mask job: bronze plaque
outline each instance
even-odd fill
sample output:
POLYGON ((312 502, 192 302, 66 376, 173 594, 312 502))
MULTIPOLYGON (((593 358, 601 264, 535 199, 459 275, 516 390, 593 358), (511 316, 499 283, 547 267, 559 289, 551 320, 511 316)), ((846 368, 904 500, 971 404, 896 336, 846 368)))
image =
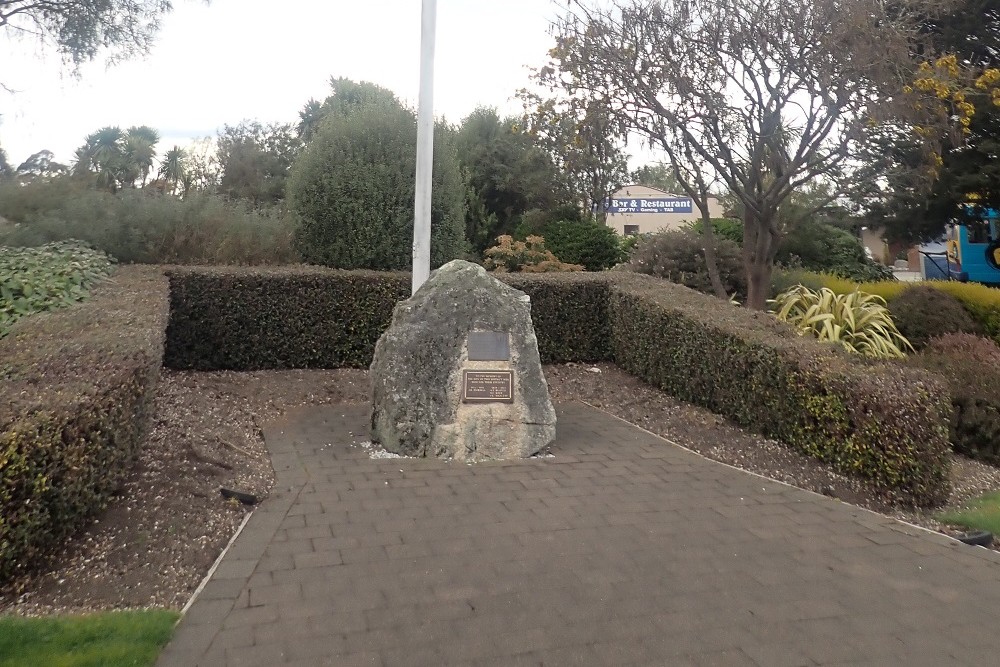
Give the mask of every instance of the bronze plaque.
POLYGON ((467 340, 468 360, 473 361, 510 361, 510 351, 509 334, 505 332, 481 331, 473 331, 468 334, 467 340))
POLYGON ((463 381, 462 402, 513 402, 513 370, 465 370, 463 374, 463 381))

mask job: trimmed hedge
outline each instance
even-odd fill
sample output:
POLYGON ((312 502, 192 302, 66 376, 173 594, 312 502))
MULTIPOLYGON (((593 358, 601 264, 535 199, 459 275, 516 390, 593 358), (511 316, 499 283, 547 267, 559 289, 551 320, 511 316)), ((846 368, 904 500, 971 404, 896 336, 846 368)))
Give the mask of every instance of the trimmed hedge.
POLYGON ((934 506, 946 499, 949 487, 948 428, 950 407, 944 383, 930 373, 884 364, 865 364, 849 358, 837 348, 803 338, 768 314, 733 307, 683 287, 638 275, 617 274, 610 296, 613 356, 619 366, 670 394, 733 419, 738 424, 787 443, 802 452, 832 464, 839 471, 868 479, 895 501, 934 506))
MULTIPOLYGON (((396 302, 410 296, 410 274, 327 269, 318 267, 289 267, 268 269, 212 268, 170 270, 170 311, 164 365, 171 368, 206 370, 258 370, 263 369, 369 367, 377 340, 388 325, 396 302)), ((544 362, 609 360, 610 354, 606 282, 598 276, 581 274, 531 275, 499 274, 500 279, 525 292, 532 298, 532 314, 542 358, 544 362)))
MULTIPOLYGON (((769 314, 741 309, 676 284, 626 271, 597 274, 501 275, 497 277, 531 295, 533 319, 542 359, 547 362, 613 360, 624 369, 679 398, 703 406, 834 465, 838 470, 869 479, 891 499, 923 505, 942 502, 948 494, 948 429, 950 405, 944 381, 926 372, 887 364, 865 364, 836 349, 799 336, 769 314)), ((177 368, 252 370, 266 368, 369 366, 376 340, 390 321, 393 304, 409 295, 409 276, 303 267, 271 270, 227 269, 183 269, 170 272, 172 309, 167 342, 166 365, 177 368)))
POLYGON ((87 301, 68 308, 32 316, 18 322, 0 343, 0 581, 15 576, 41 561, 104 506, 120 483, 141 443, 147 425, 161 361, 167 299, 167 282, 156 268, 121 268, 112 279, 95 288, 87 301))

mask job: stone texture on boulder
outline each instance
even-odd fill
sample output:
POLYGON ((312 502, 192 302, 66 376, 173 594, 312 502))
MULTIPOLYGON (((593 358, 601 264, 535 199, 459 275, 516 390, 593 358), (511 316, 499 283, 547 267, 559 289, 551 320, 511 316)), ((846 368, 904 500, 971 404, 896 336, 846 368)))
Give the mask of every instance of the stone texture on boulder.
POLYGON ((556 419, 542 370, 530 314, 530 297, 492 277, 480 266, 457 259, 436 270, 413 297, 396 305, 391 325, 378 341, 370 371, 373 390, 372 439, 391 452, 407 456, 452 458, 465 461, 500 460, 531 456, 554 440, 556 419), (480 369, 514 370, 513 403, 462 403, 463 370, 480 369), (471 331, 509 332, 510 338, 510 361, 468 361, 467 338, 471 331))

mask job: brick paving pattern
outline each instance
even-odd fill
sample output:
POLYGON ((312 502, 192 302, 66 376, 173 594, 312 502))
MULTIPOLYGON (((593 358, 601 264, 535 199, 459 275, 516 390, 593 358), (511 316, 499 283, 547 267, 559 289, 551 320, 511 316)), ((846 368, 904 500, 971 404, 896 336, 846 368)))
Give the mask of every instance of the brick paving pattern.
POLYGON ((366 406, 331 406, 301 410, 264 431, 278 479, 271 495, 258 509, 180 625, 158 664, 162 666, 219 665, 760 665, 928 665, 991 664, 997 657, 996 615, 1000 605, 1000 559, 993 552, 964 545, 824 497, 798 490, 712 462, 585 405, 561 405, 554 457, 470 466, 429 460, 371 460, 356 443, 367 438, 366 406))

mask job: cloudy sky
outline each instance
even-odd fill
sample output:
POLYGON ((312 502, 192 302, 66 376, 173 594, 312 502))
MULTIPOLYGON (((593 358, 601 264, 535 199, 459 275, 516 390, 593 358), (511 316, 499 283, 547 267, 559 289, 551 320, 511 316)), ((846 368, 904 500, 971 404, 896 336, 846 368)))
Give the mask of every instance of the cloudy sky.
MULTIPOLYGON (((208 6, 197 0, 175 0, 175 10, 165 18, 156 46, 146 58, 107 68, 101 63, 85 67, 79 80, 69 77, 54 56, 30 42, 10 42, 0 35, 0 81, 19 92, 12 95, 0 91, 0 143, 15 166, 39 149, 53 150, 58 161, 68 162, 87 134, 105 125, 149 125, 161 131, 161 149, 213 134, 225 123, 234 124, 243 119, 296 122, 299 109, 310 97, 325 98, 331 75, 371 81, 391 89, 415 107, 419 85, 420 0, 324 0, 213 0, 208 6)), ((528 81, 528 68, 543 64, 552 40, 547 27, 559 8, 548 0, 438 0, 435 112, 455 122, 482 103, 513 113, 521 108, 512 95, 528 81)))

